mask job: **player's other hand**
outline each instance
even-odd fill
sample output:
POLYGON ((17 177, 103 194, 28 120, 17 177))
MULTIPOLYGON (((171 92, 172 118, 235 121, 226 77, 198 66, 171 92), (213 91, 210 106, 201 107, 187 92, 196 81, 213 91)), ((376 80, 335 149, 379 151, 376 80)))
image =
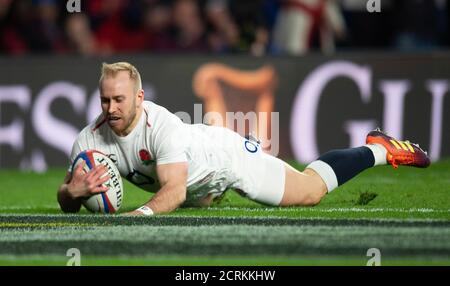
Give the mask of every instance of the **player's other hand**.
POLYGON ((75 169, 72 173, 72 177, 70 182, 68 185, 68 191, 73 198, 88 197, 108 190, 108 187, 102 185, 107 182, 110 178, 104 165, 99 165, 90 170, 88 173, 85 173, 84 168, 85 163, 83 160, 75 169))

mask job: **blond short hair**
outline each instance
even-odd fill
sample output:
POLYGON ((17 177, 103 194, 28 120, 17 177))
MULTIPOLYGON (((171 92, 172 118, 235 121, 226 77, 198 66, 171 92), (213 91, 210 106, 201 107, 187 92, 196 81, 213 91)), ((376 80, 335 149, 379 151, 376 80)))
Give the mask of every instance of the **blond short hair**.
POLYGON ((136 67, 131 64, 127 62, 117 62, 110 64, 106 63, 102 63, 101 74, 101 76, 99 81, 100 87, 102 81, 105 77, 110 76, 114 77, 121 71, 128 71, 129 73, 130 78, 135 82, 135 93, 136 93, 142 89, 142 83, 140 74, 136 68, 136 67))

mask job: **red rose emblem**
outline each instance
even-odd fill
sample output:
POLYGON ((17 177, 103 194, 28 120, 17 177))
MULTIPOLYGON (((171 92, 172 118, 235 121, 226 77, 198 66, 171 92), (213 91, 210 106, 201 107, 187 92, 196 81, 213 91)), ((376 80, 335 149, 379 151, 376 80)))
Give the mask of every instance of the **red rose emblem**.
POLYGON ((153 161, 149 152, 149 151, 143 149, 139 151, 139 156, 144 165, 148 165, 153 162, 153 161))

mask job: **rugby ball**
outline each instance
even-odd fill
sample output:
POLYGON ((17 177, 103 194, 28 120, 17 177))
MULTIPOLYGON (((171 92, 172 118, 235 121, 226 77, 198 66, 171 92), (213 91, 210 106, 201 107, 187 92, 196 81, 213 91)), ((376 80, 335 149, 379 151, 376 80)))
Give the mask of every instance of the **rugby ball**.
POLYGON ((94 213, 102 213, 109 214, 117 212, 121 207, 123 196, 123 183, 119 172, 113 161, 107 156, 101 152, 96 150, 87 150, 79 153, 72 165, 72 171, 82 162, 85 161, 84 172, 87 173, 96 166, 101 164, 106 166, 110 179, 102 185, 109 187, 108 191, 101 193, 82 199, 82 203, 86 209, 94 213))

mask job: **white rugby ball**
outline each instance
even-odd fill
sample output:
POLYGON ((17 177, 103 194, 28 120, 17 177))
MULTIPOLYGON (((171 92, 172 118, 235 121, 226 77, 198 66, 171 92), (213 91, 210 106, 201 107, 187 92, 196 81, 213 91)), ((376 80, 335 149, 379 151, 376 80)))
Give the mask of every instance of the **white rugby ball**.
POLYGON ((72 165, 72 171, 83 161, 85 161, 84 170, 87 173, 96 166, 101 164, 106 166, 110 179, 102 185, 109 187, 108 191, 101 193, 82 199, 82 203, 85 207, 85 208, 94 213, 103 213, 108 214, 117 212, 121 206, 123 198, 123 185, 120 173, 113 161, 107 156, 101 152, 96 150, 87 150, 79 153, 72 165))

